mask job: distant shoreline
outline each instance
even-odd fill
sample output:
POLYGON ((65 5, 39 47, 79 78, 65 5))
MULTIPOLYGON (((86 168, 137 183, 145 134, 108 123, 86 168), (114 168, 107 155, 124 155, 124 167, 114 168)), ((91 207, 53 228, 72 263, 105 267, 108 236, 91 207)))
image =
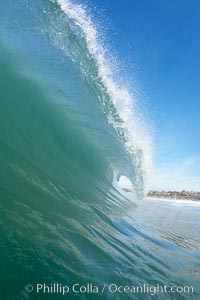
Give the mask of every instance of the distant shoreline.
POLYGON ((176 191, 149 191, 146 196, 149 197, 163 198, 172 199, 193 199, 191 200, 197 199, 195 200, 200 200, 200 192, 186 191, 185 192, 184 190, 180 192, 176 191))

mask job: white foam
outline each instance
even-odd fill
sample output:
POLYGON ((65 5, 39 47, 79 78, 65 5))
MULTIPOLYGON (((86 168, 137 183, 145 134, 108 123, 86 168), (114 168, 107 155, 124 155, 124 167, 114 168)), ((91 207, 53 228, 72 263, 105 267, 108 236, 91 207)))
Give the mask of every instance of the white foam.
POLYGON ((154 201, 160 203, 164 202, 168 204, 169 205, 181 206, 185 206, 200 207, 200 201, 196 200, 184 199, 177 199, 169 198, 171 199, 165 198, 155 198, 147 197, 145 198, 149 201, 154 201))
POLYGON ((140 158, 134 159, 134 165, 140 169, 140 176, 143 172, 143 177, 147 177, 151 168, 152 157, 151 156, 151 138, 143 121, 138 115, 134 106, 135 102, 134 98, 128 90, 122 86, 118 84, 114 78, 114 73, 113 66, 111 67, 109 58, 106 50, 101 42, 95 25, 86 9, 83 5, 71 3, 71 0, 55 0, 60 6, 63 12, 67 14, 69 18, 72 18, 76 25, 79 26, 84 34, 89 52, 95 59, 98 65, 99 76, 101 77, 103 83, 107 89, 107 91, 111 97, 112 101, 116 108, 120 117, 123 121, 123 124, 116 124, 113 120, 108 118, 109 122, 117 129, 119 126, 123 128, 125 134, 126 144, 125 146, 130 153, 137 156, 139 150, 142 152, 142 162, 140 158))

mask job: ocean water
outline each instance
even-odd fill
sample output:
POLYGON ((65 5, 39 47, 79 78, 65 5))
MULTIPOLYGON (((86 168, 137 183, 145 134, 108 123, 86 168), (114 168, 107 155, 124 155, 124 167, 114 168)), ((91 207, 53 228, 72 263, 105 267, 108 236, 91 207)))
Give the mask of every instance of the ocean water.
POLYGON ((113 62, 108 60, 104 44, 99 42, 98 31, 88 13, 87 8, 69 1, 30 0, 6 1, 0 0, 0 154, 0 299, 145 299, 200 299, 200 223, 199 219, 200 202, 150 199, 145 199, 145 184, 151 162, 150 156, 151 151, 150 138, 143 128, 134 107, 134 100, 127 89, 117 83, 113 62), (179 291, 175 293, 152 292, 144 291, 139 293, 114 291, 115 286, 141 286, 145 284, 151 286, 193 286, 193 293, 188 294, 179 291), (37 289, 37 284, 51 286, 55 284, 69 287, 69 291, 64 295, 58 291, 37 289), (74 284, 85 286, 90 283, 89 291, 71 290, 74 284), (134 188, 130 193, 123 190, 123 182, 128 182, 128 188, 134 188), (99 290, 95 294, 95 285, 99 290))

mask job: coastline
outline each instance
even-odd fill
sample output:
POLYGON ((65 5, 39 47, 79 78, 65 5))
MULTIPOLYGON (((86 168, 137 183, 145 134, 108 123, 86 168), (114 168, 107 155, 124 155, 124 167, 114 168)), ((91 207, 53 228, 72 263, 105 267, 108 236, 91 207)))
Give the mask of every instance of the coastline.
POLYGON ((149 191, 146 196, 147 197, 162 198, 168 199, 183 200, 200 200, 200 192, 188 191, 184 191, 184 190, 180 192, 176 191, 149 191))

